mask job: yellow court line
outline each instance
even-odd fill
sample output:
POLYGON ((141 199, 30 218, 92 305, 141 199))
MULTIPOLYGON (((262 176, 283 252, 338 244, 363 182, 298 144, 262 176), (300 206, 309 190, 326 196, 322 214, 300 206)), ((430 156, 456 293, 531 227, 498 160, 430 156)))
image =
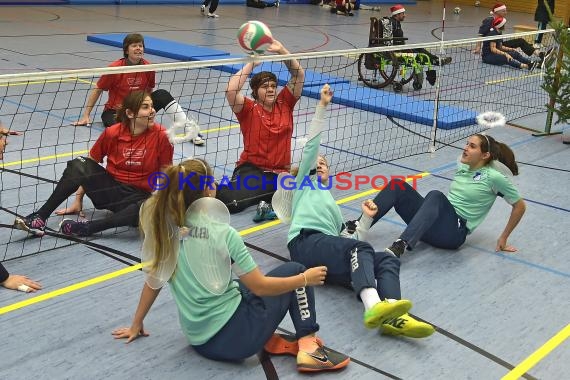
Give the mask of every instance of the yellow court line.
POLYGON ((112 279, 131 272, 138 270, 142 268, 142 264, 138 264, 133 266, 132 266, 91 279, 84 281, 47 293, 19 302, 0 308, 0 315, 46 300, 77 290, 112 279))
MULTIPOLYGON (((131 267, 126 268, 87 280, 74 285, 72 285, 19 302, 0 308, 0 315, 12 311, 43 301, 93 285, 97 284, 134 271, 142 268, 142 264, 138 264, 131 267)), ((274 220, 240 231, 239 232, 240 236, 245 236, 255 232, 263 230, 277 225, 282 222, 278 220, 274 220)), ((341 204, 364 197, 379 191, 380 190, 372 189, 340 199, 335 203, 341 204)), ((417 174, 423 178, 429 175, 431 173, 423 172, 425 173, 417 174)), ((408 179, 405 181, 409 181, 412 179, 408 179)))
POLYGON ((36 158, 17 161, 13 161, 11 162, 0 164, 0 167, 5 167, 25 164, 35 162, 48 160, 71 156, 84 154, 89 152, 89 150, 80 150, 82 151, 77 151, 68 153, 64 153, 36 158))
MULTIPOLYGON (((25 164, 54 159, 72 156, 85 154, 89 152, 89 150, 80 150, 82 151, 77 151, 69 153, 64 153, 53 155, 23 160, 9 162, 0 164, 0 167, 19 166, 25 164)), ((218 131, 226 130, 230 129, 239 128, 239 124, 235 124, 224 127, 214 128, 201 131, 200 133, 206 134, 218 131)), ((183 137, 183 134, 178 135, 183 137)))
MULTIPOLYGON (((0 85, 0 87, 8 87, 22 85, 28 85, 39 84, 52 83, 71 82, 80 80, 77 78, 69 78, 67 79, 52 80, 32 81, 23 81, 11 83, 4 84, 0 85)), ((93 82, 86 82, 91 84, 93 82)))
POLYGON ((570 323, 566 327, 559 332, 527 358, 507 374, 500 380, 511 380, 518 379, 530 369, 533 367, 553 350, 567 339, 570 335, 570 323))
POLYGON ((486 81, 485 84, 496 84, 514 80, 517 80, 529 78, 541 75, 541 73, 537 73, 533 74, 530 74, 516 77, 512 77, 496 80, 490 81, 486 81))

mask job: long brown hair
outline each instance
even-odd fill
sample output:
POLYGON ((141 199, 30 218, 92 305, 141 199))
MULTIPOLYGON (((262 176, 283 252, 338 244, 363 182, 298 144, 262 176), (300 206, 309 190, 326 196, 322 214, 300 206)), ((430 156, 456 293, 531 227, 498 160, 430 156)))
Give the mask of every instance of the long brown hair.
POLYGON ((140 91, 134 91, 128 94, 124 99, 122 103, 121 108, 117 111, 116 116, 116 121, 121 123, 126 126, 130 126, 130 120, 126 112, 129 109, 136 117, 145 99, 151 95, 147 92, 138 90, 140 91))
POLYGON ((505 144, 494 139, 492 136, 480 134, 475 134, 480 141, 480 148, 483 154, 484 153, 490 152, 490 157, 486 164, 492 160, 497 160, 499 161, 509 168, 509 169, 515 176, 519 174, 518 167, 516 162, 514 153, 509 146, 505 144))
POLYGON ((213 185, 213 172, 207 162, 200 159, 194 158, 186 160, 179 164, 169 166, 162 171, 169 177, 169 182, 165 189, 156 191, 143 205, 140 217, 140 226, 149 225, 145 220, 151 221, 152 233, 146 238, 154 238, 153 245, 156 251, 155 260, 151 265, 151 269, 156 269, 159 262, 167 255, 173 251, 173 244, 177 244, 177 240, 171 238, 178 230, 172 231, 172 228, 183 226, 186 211, 193 202, 205 196, 205 191, 208 187, 213 185))

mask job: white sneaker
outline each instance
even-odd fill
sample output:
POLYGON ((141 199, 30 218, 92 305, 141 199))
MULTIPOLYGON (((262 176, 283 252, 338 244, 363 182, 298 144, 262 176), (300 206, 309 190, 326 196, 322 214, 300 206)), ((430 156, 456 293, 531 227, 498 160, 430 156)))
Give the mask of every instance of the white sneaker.
POLYGON ((196 145, 200 146, 205 144, 205 141, 201 135, 199 135, 192 140, 192 141, 194 145, 196 145))
POLYGON ((217 14, 208 12, 207 17, 210 18, 219 18, 219 14, 218 16, 217 14))
POLYGON ((540 43, 534 43, 533 46, 533 48, 538 49, 542 49, 543 47, 544 46, 540 43))
POLYGON ((205 5, 201 5, 200 10, 201 14, 204 15, 205 15, 205 5))

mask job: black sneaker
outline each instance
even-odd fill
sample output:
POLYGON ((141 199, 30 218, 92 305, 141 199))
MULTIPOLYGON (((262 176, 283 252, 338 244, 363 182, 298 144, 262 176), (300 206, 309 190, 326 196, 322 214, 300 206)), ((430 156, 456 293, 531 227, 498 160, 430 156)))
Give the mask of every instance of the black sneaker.
POLYGON ((68 235, 75 235, 85 237, 90 235, 88 225, 89 227, 89 221, 85 220, 80 220, 78 221, 70 219, 64 219, 60 224, 60 229, 63 234, 68 235))
POLYGON ((396 257, 400 258, 401 255, 404 254, 405 250, 406 250, 407 246, 406 242, 400 239, 397 239, 391 246, 385 249, 385 252, 391 254, 396 257))
POLYGON ((535 62, 531 62, 528 66, 528 70, 531 72, 537 68, 537 67, 541 65, 541 62, 533 61, 535 62))
POLYGON ((40 237, 45 234, 46 222, 38 213, 33 213, 23 218, 19 217, 15 219, 14 226, 17 228, 30 233, 36 236, 40 237))

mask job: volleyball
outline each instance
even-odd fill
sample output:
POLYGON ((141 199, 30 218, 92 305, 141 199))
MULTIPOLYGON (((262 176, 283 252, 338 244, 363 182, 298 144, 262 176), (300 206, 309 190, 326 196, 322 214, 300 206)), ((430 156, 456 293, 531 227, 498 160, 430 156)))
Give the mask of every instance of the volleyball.
POLYGON ((475 7, 479 7, 480 6, 480 2, 481 1, 477 0, 475 2, 475 7))
POLYGON ((455 7, 454 9, 454 13, 457 14, 459 14, 461 12, 461 8, 459 7, 455 7))
POLYGON ((257 21, 249 21, 240 26, 237 36, 239 45, 248 53, 263 54, 273 42, 272 34, 269 28, 263 22, 257 21))

